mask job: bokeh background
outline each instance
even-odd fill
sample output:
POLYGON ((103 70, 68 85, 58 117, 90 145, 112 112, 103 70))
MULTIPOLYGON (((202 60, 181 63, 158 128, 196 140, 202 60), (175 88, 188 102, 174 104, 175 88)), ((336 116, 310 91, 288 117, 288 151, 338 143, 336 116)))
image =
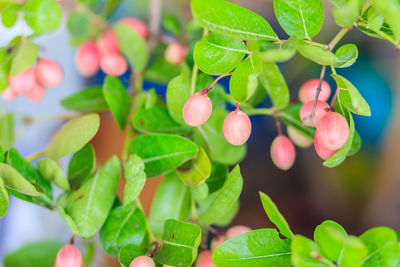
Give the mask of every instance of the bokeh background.
MULTIPOLYGON (((339 167, 332 169, 325 168, 312 149, 297 149, 297 158, 294 167, 286 172, 279 170, 272 164, 269 154, 269 146, 277 133, 272 118, 263 116, 252 116, 253 131, 248 144, 248 154, 241 166, 245 186, 241 196, 241 209, 233 224, 244 224, 256 229, 271 226, 261 206, 257 191, 263 191, 273 199, 290 224, 295 233, 312 236, 314 228, 325 219, 332 219, 343 225, 350 234, 360 234, 367 228, 378 225, 386 225, 400 230, 400 118, 398 103, 398 89, 400 85, 400 55, 389 42, 368 37, 354 28, 340 43, 356 43, 360 53, 356 63, 348 69, 339 69, 338 73, 349 79, 360 91, 370 105, 372 112, 372 117, 355 116, 356 126, 363 141, 362 148, 358 154, 349 158, 339 167)), ((12 102, 0 101, 1 110, 15 113, 18 122, 16 126, 17 138, 15 146, 26 156, 45 147, 51 135, 62 124, 53 118, 66 111, 58 104, 59 100, 89 85, 100 84, 105 76, 102 72, 89 79, 85 79, 78 74, 74 65, 75 48, 69 45, 69 37, 66 27, 66 14, 74 7, 74 1, 61 0, 65 12, 62 26, 54 33, 38 40, 42 47, 39 56, 52 58, 59 62, 64 69, 65 77, 61 86, 48 90, 44 100, 37 104, 32 103, 21 97, 12 102), (34 123, 27 125, 18 120, 28 116, 35 118, 34 123)), ((40 240, 55 239, 67 242, 70 236, 69 230, 58 214, 11 197, 9 212, 0 221, 0 260, 7 253, 27 243, 40 240)), ((110 114, 103 113, 101 128, 93 142, 99 163, 105 160, 112 154, 120 152, 124 136, 115 125, 110 114)), ((301 84, 311 78, 319 77, 320 67, 297 54, 291 61, 280 65, 294 99, 301 84)), ((235 2, 264 16, 282 39, 287 37, 279 25, 273 12, 272 0, 236 0, 235 2)), ((134 16, 148 21, 148 0, 125 0, 113 16, 112 21, 124 16, 134 16)), ((162 15, 176 14, 184 21, 191 17, 189 0, 163 0, 162 15)), ((331 5, 327 1, 323 1, 326 19, 322 30, 315 40, 327 44, 339 29, 334 22, 330 12, 331 5)), ((161 178, 152 178, 146 185, 141 197, 147 210, 150 205, 153 194, 161 178)), ((0 46, 4 45, 25 26, 20 23, 10 30, 0 26, 0 46)), ((98 250, 94 266, 119 266, 116 262, 109 259, 98 250)), ((165 93, 166 86, 146 83, 147 89, 156 86, 159 93, 165 93)), ((336 88, 329 72, 325 76, 331 87, 336 88)), ((227 87, 229 78, 224 78, 221 83, 227 87)), ((269 106, 268 100, 261 105, 269 106)))

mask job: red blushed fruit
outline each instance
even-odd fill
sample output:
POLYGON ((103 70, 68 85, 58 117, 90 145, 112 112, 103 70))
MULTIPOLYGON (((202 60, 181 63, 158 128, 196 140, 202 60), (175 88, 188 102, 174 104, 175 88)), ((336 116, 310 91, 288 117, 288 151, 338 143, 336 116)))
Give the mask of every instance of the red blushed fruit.
POLYGON ((98 72, 100 63, 100 54, 98 49, 95 43, 91 41, 88 41, 80 46, 78 49, 75 59, 76 65, 78 69, 78 70, 82 75, 87 77, 95 74, 98 72))
POLYGON ((311 140, 292 127, 288 126, 287 129, 287 133, 292 142, 299 147, 304 148, 310 147, 313 143, 312 140, 311 140))
POLYGON ((25 71, 18 74, 14 76, 9 75, 9 85, 16 93, 20 94, 24 94, 29 93, 36 84, 36 80, 35 71, 33 67, 30 67, 25 71))
POLYGON ((32 102, 39 102, 44 97, 45 93, 45 89, 42 84, 37 83, 33 88, 31 91, 24 95, 32 102))
POLYGON ((112 54, 107 54, 101 57, 100 66, 104 73, 114 76, 119 76, 123 74, 127 71, 128 66, 126 60, 119 54, 116 53, 112 54))
POLYGON ((205 123, 209 118, 212 112, 212 103, 209 97, 201 92, 198 92, 187 100, 184 106, 182 114, 184 120, 188 125, 196 127, 201 125, 205 123))
POLYGON ((14 91, 11 87, 7 87, 2 93, 2 98, 6 101, 11 101, 15 99, 18 95, 18 93, 14 91))
POLYGON ((57 255, 56 260, 54 267, 80 267, 84 266, 82 256, 79 250, 73 245, 64 245, 59 251, 57 255))
POLYGON ((349 134, 349 128, 348 124, 346 120, 343 116, 338 113, 334 112, 330 112, 323 117, 318 124, 315 135, 315 139, 319 139, 319 143, 322 147, 331 151, 336 151, 340 149, 346 142, 348 138, 349 134))
MULTIPOLYGON (((316 93, 319 82, 319 79, 313 79, 308 81, 302 85, 299 91, 299 98, 301 102, 305 103, 312 100, 315 100, 316 93)), ((331 93, 331 89, 328 83, 324 81, 322 81, 321 87, 321 91, 319 95, 318 100, 325 101, 327 101, 331 93)))
MULTIPOLYGON (((312 100, 307 102, 301 107, 300 112, 300 117, 304 125, 312 127, 316 127, 315 126, 314 122, 311 117, 309 117, 312 112, 313 107, 314 103, 314 100, 312 100)), ((314 119, 318 126, 318 122, 328 113, 330 109, 329 105, 325 102, 321 101, 317 101, 314 119)))
POLYGON ((208 251, 202 251, 198 256, 195 267, 215 267, 215 266, 212 261, 212 252, 207 250, 208 251))
POLYGON ((279 136, 275 138, 271 145, 270 152, 271 157, 274 164, 279 168, 283 170, 287 170, 291 168, 295 160, 296 156, 296 151, 294 146, 290 139, 285 136, 281 135, 279 135, 279 136))
POLYGON ((317 154, 321 159, 326 160, 333 156, 337 151, 331 151, 323 147, 319 144, 319 140, 316 138, 315 137, 314 143, 314 147, 317 154))
POLYGON ((250 136, 251 132, 251 123, 249 118, 246 113, 240 110, 234 110, 227 115, 224 121, 223 126, 223 131, 225 139, 232 145, 242 145, 247 141, 250 136))
POLYGON ((245 226, 237 225, 239 226, 230 227, 226 233, 226 238, 229 239, 233 238, 234 237, 251 231, 252 229, 246 226, 245 226))
POLYGON ((37 81, 41 83, 43 86, 48 87, 56 87, 60 85, 62 81, 63 77, 63 72, 59 64, 54 61, 50 59, 39 59, 37 62, 35 70, 36 77, 37 81))
POLYGON ((169 44, 165 52, 165 59, 171 63, 176 65, 180 65, 185 59, 187 52, 187 48, 179 43, 177 42, 172 42, 174 43, 169 44))
POLYGON ((147 256, 138 256, 140 257, 136 257, 130 264, 130 267, 155 267, 155 264, 153 259, 147 256))
POLYGON ((119 22, 130 27, 139 35, 144 39, 146 39, 148 35, 148 30, 146 24, 144 23, 140 20, 133 18, 127 17, 119 20, 119 22))
POLYGON ((117 38, 114 32, 115 31, 109 30, 101 35, 99 39, 97 41, 97 46, 99 50, 99 51, 102 55, 115 53, 119 53, 119 49, 117 41, 117 38))

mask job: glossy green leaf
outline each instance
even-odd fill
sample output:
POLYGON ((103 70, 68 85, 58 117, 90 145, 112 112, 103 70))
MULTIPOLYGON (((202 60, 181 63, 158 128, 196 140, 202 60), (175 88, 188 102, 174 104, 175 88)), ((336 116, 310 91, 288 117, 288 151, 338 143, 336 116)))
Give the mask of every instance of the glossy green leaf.
POLYGON ((176 16, 169 14, 162 18, 162 22, 161 23, 163 28, 167 31, 175 35, 178 35, 182 33, 182 28, 179 20, 176 16))
POLYGON ((22 5, 18 4, 11 4, 2 11, 1 12, 1 21, 4 26, 8 28, 10 28, 14 26, 18 19, 18 11, 21 9, 22 5))
POLYGON ((342 68, 348 67, 354 64, 358 57, 358 50, 356 45, 354 44, 346 44, 342 46, 335 52, 336 58, 337 56, 337 61, 334 65, 335 67, 342 68))
POLYGON ((169 113, 172 119, 181 124, 186 125, 185 121, 183 120, 182 111, 185 103, 190 96, 189 89, 189 81, 186 75, 183 73, 178 76, 172 79, 168 84, 166 95, 166 101, 169 113))
POLYGON ((50 33, 58 28, 61 22, 62 12, 61 6, 56 1, 52 0, 29 0, 25 6, 25 20, 29 27, 35 31, 35 33, 40 34, 50 33))
POLYGON ((338 96, 340 103, 346 107, 350 111, 356 114, 366 116, 370 116, 371 114, 370 108, 368 104, 354 85, 349 81, 345 78, 341 76, 336 74, 330 75, 336 80, 337 85, 340 90, 338 96))
POLYGON ((159 134, 150 134, 148 135, 138 136, 131 142, 129 150, 131 154, 136 154, 142 159, 145 164, 145 171, 148 178, 158 176, 169 172, 175 169, 193 157, 198 153, 198 149, 197 145, 188 139, 177 135, 159 134))
POLYGON ((86 144, 85 146, 75 153, 71 158, 68 167, 68 179, 72 187, 75 188, 82 183, 84 179, 88 178, 93 171, 96 165, 96 158, 94 149, 91 144, 86 144))
POLYGON ((0 178, 0 218, 4 216, 7 213, 9 205, 9 199, 8 192, 7 192, 2 178, 0 178))
POLYGON ((64 192, 57 198, 56 205, 56 209, 61 218, 63 219, 69 228, 72 234, 76 235, 77 236, 82 236, 79 232, 78 228, 74 220, 70 215, 66 213, 66 208, 68 204, 68 200, 69 192, 64 192))
POLYGON ((320 246, 321 252, 325 257, 333 261, 337 262, 343 249, 344 243, 347 237, 347 234, 343 227, 333 221, 327 220, 321 224, 316 227, 314 234, 314 239, 316 244, 320 246))
POLYGON ((362 141, 360 136, 356 130, 354 133, 353 142, 352 140, 352 145, 348 154, 348 156, 350 156, 354 155, 361 149, 362 141))
POLYGON ((135 245, 133 245, 129 244, 121 248, 118 256, 118 260, 122 267, 129 267, 131 262, 136 258, 136 257, 141 256, 146 254, 146 250, 135 245))
POLYGON ((214 224, 220 227, 226 227, 232 223, 238 213, 240 208, 240 204, 239 200, 238 200, 226 210, 225 209, 224 215, 219 218, 218 219, 214 224))
POLYGON ((281 234, 282 235, 290 239, 294 236, 294 235, 289 226, 283 215, 281 214, 275 204, 270 198, 270 197, 262 192, 259 192, 262 204, 263 207, 267 215, 271 222, 275 224, 281 234))
POLYGON ((239 165, 236 165, 234 169, 229 173, 222 188, 215 192, 209 195, 200 208, 199 223, 203 225, 208 225, 213 223, 220 219, 224 211, 230 208, 238 199, 242 190, 243 180, 240 171, 239 165))
POLYGON ((124 171, 126 183, 124 189, 124 206, 130 205, 132 203, 138 198, 145 184, 146 180, 146 175, 144 171, 145 167, 144 163, 141 158, 135 155, 131 155, 127 161, 124 166, 124 171))
POLYGON ((197 256, 198 248, 201 242, 201 231, 200 227, 194 224, 182 222, 176 220, 170 219, 165 221, 163 234, 162 239, 162 247, 155 255, 155 259, 158 263, 166 265, 181 266, 191 266, 195 260, 197 256))
POLYGON ((108 255, 113 256, 117 256, 123 246, 130 244, 140 246, 144 239, 147 233, 146 228, 146 217, 143 211, 136 207, 133 202, 132 204, 125 206, 120 205, 113 208, 108 216, 106 221, 100 231, 100 240, 103 248, 108 255))
POLYGON ((169 81, 180 73, 180 68, 177 66, 169 62, 163 58, 158 58, 151 62, 149 67, 145 69, 144 77, 145 79, 156 83, 163 84, 167 84, 169 81))
POLYGON ((21 247, 14 251, 5 255, 3 261, 4 267, 51 267, 53 266, 58 252, 65 243, 58 241, 39 241, 41 242, 30 243, 21 247))
POLYGON ((201 0, 191 0, 192 13, 195 19, 205 28, 213 32, 225 35, 229 35, 240 39, 251 40, 272 40, 274 41, 279 40, 276 34, 266 20, 259 15, 251 11, 230 2, 222 0, 205 1, 201 0))
POLYGON ((192 198, 197 202, 199 202, 203 200, 208 196, 209 192, 208 186, 207 183, 204 183, 198 186, 192 187, 190 189, 192 198))
POLYGON ((45 152, 45 155, 50 158, 56 160, 61 158, 72 153, 76 152, 86 145, 96 134, 100 125, 100 119, 98 114, 91 113, 71 120, 65 124, 63 126, 60 130, 53 135, 52 139, 45 152))
POLYGON ((168 111, 165 108, 153 107, 152 108, 142 109, 136 113, 133 119, 133 126, 138 130, 142 132, 149 133, 167 133, 186 134, 191 131, 191 127, 185 125, 179 124, 174 120, 173 120, 168 111))
POLYGON ((90 36, 90 21, 88 17, 84 12, 74 11, 69 14, 67 22, 67 28, 70 34, 74 36, 83 40, 88 39, 90 36))
POLYGON ((338 265, 342 267, 357 267, 361 266, 361 263, 363 259, 367 256, 368 252, 368 250, 366 246, 357 238, 353 236, 349 236, 344 242, 341 254, 338 260, 338 265))
POLYGON ((12 147, 14 143, 15 134, 14 129, 14 115, 11 113, 2 113, 0 110, 0 146, 7 150, 8 149, 12 147))
POLYGON ((74 221, 82 238, 92 238, 101 227, 105 221, 114 201, 120 178, 120 163, 116 156, 114 156, 109 160, 92 176, 84 181, 80 188, 69 195, 65 211, 74 221))
POLYGON ((311 240, 307 238, 300 235, 295 235, 292 240, 291 245, 292 256, 291 260, 293 265, 297 267, 327 267, 332 266, 332 263, 327 263, 322 261, 321 257, 321 253, 318 246, 311 240))
POLYGON ((304 41, 302 41, 297 44, 297 49, 300 54, 304 57, 318 64, 323 65, 331 65, 337 62, 337 59, 335 55, 331 52, 317 45, 310 44, 304 41))
POLYGON ((290 98, 289 90, 287 86, 286 82, 278 67, 275 63, 271 62, 263 62, 263 69, 261 73, 260 78, 261 83, 268 92, 270 96, 275 108, 281 109, 287 106, 289 102, 290 98))
POLYGON ((212 75, 219 75, 227 73, 233 70, 242 60, 248 51, 242 40, 232 38, 232 37, 221 35, 214 33, 210 33, 195 44, 193 57, 195 62, 202 72, 212 75))
POLYGON ((238 267, 265 266, 284 267, 291 266, 290 259, 291 255, 290 248, 290 241, 280 239, 278 232, 274 229, 259 229, 242 234, 226 241, 215 249, 213 256, 213 262, 216 266, 223 267, 238 267))
POLYGON ((274 0, 274 11, 279 23, 288 35, 297 37, 301 39, 308 39, 318 34, 322 27, 324 19, 324 12, 321 0, 274 0))
POLYGON ((81 112, 97 112, 107 110, 109 109, 108 105, 103 95, 103 88, 99 86, 94 86, 80 91, 61 100, 60 103, 65 109, 81 112))
POLYGON ((190 186, 197 186, 203 184, 210 175, 211 171, 211 164, 209 159, 206 153, 203 148, 200 147, 196 159, 192 164, 189 170, 185 171, 182 171, 178 170, 177 173, 182 182, 190 186))
POLYGON ((351 26, 353 23, 357 21, 361 13, 361 0, 349 0, 345 1, 341 1, 341 3, 336 5, 336 7, 332 9, 332 13, 336 23, 337 24, 342 27, 344 27, 351 26))
POLYGON ((312 140, 314 139, 315 129, 316 128, 309 127, 304 125, 301 120, 299 114, 301 108, 303 104, 302 103, 299 103, 291 105, 288 106, 280 112, 278 114, 278 118, 283 122, 289 126, 293 127, 294 128, 306 137, 312 140))
POLYGON ((206 181, 207 184, 209 189, 209 193, 212 193, 218 190, 224 185, 226 178, 228 174, 229 173, 228 168, 226 165, 214 162, 212 162, 212 167, 210 176, 206 181))
POLYGON ((60 166, 58 166, 56 162, 50 159, 46 158, 40 160, 37 164, 38 169, 40 173, 46 180, 51 181, 58 187, 61 189, 66 190, 70 190, 69 182, 68 181, 66 177, 64 172, 60 166))
POLYGON ((127 58, 129 62, 135 70, 139 72, 143 71, 146 65, 148 60, 148 56, 147 45, 144 39, 139 35, 131 28, 118 22, 114 28, 117 38, 119 47, 122 52, 127 58))
POLYGON ((104 81, 103 90, 104 97, 120 129, 122 130, 124 129, 129 115, 130 109, 130 97, 127 91, 121 81, 117 77, 111 76, 107 76, 104 81))
POLYGON ((190 190, 186 185, 181 182, 179 178, 175 172, 174 172, 167 175, 162 182, 158 188, 154 198, 150 212, 149 219, 149 223, 151 228, 153 232, 157 237, 161 237, 163 231, 164 223, 167 219, 186 220, 190 217, 191 203, 190 190))
POLYGON ((106 17, 111 15, 118 7, 120 4, 122 0, 108 0, 107 2, 106 0, 106 5, 105 7, 104 14, 106 17))
POLYGON ((0 92, 4 90, 8 87, 9 83, 8 79, 9 77, 9 73, 12 61, 13 54, 11 54, 7 53, 7 49, 5 48, 0 48, 0 62, 2 62, 0 65, 0 92))
POLYGON ((237 101, 241 102, 245 101, 253 95, 256 90, 258 85, 257 78, 262 69, 262 62, 259 57, 250 55, 250 56, 240 63, 236 69, 234 70, 232 75, 230 79, 229 88, 231 94, 237 101))
POLYGON ((11 65, 10 75, 14 76, 20 73, 25 71, 30 67, 31 67, 38 57, 39 47, 39 45, 29 40, 25 40, 20 46, 18 49, 14 58, 11 65))
POLYGON ((367 15, 367 23, 368 27, 372 29, 374 31, 379 31, 383 25, 384 23, 384 17, 373 7, 375 6, 372 6, 366 11, 367 15))
POLYGON ((290 38, 283 43, 284 44, 264 43, 266 44, 262 47, 263 49, 258 54, 258 55, 263 61, 268 62, 282 62, 286 61, 290 59, 295 55, 296 51, 296 39, 294 38, 290 38))

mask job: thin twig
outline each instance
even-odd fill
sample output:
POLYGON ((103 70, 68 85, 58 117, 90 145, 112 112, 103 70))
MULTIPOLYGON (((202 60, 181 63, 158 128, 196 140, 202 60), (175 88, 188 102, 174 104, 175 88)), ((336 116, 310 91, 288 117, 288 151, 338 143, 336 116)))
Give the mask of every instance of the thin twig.
POLYGON ((150 53, 153 51, 157 44, 159 37, 160 30, 161 16, 162 0, 150 0, 149 13, 149 30, 150 34, 148 44, 148 46, 150 53))
POLYGON ((217 82, 221 79, 225 77, 230 76, 232 75, 231 71, 230 73, 224 74, 217 77, 207 88, 202 91, 203 94, 207 94, 217 82))
POLYGON ((315 112, 317 104, 317 103, 321 90, 322 81, 323 81, 326 69, 326 65, 323 65, 321 71, 318 86, 316 89, 316 93, 315 97, 311 114, 305 118, 305 120, 307 123, 311 118, 314 124, 315 125, 316 125, 315 118, 315 112))

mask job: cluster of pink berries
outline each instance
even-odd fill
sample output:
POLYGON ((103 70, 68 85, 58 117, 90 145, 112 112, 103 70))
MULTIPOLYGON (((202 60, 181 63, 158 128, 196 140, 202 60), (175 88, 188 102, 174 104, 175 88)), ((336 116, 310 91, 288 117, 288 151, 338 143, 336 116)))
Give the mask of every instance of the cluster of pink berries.
MULTIPOLYGON (((113 29, 110 29, 102 34, 98 39, 97 42, 92 41, 88 41, 82 44, 78 49, 75 60, 78 71, 84 76, 88 77, 97 73, 100 69, 106 74, 114 76, 119 76, 126 72, 128 68, 128 65, 125 59, 121 54, 118 44, 116 35, 113 29)), ((134 18, 127 17, 121 19, 119 22, 131 28, 144 39, 146 39, 148 35, 147 26, 141 21, 134 18)))
POLYGON ((26 70, 14 76, 9 75, 9 86, 4 90, 2 94, 2 98, 7 101, 11 101, 19 95, 24 95, 28 99, 33 102, 37 102, 41 100, 45 94, 46 87, 56 87, 60 85, 62 81, 63 77, 63 72, 59 64, 54 61, 50 59, 38 59, 35 67, 31 66, 26 70))

